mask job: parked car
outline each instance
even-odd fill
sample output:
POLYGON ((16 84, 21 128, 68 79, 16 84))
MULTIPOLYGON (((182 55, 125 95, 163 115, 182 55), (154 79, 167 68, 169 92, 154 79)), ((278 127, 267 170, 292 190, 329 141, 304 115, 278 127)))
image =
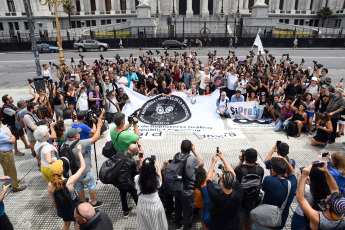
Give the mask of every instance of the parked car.
POLYGON ((188 46, 186 44, 179 42, 176 40, 165 40, 162 44, 163 48, 167 49, 168 48, 177 48, 184 49, 188 46))
POLYGON ((56 53, 54 52, 59 52, 59 47, 51 45, 46 43, 41 43, 43 44, 38 44, 37 46, 38 52, 42 53, 45 52, 54 53, 52 52, 56 53))
POLYGON ((76 49, 80 52, 86 51, 92 49, 99 49, 101 51, 105 51, 109 48, 109 44, 100 42, 96 40, 83 40, 78 43, 74 43, 73 46, 74 49, 76 49))

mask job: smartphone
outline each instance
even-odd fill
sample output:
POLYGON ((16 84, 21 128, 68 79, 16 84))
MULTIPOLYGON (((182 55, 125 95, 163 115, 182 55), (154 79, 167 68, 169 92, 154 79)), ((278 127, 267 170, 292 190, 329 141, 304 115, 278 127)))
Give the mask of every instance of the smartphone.
POLYGON ((8 179, 3 185, 5 186, 9 185, 12 181, 12 178, 8 179))
POLYGON ((216 153, 219 153, 219 147, 216 148, 216 153))
POLYGON ((313 162, 312 167, 319 167, 319 168, 323 167, 323 163, 321 162, 319 163, 314 163, 313 162))
POLYGON ((155 155, 151 155, 151 158, 154 162, 156 160, 156 156, 155 155))
POLYGON ((328 152, 324 153, 322 153, 322 157, 324 157, 328 156, 328 152))
POLYGON ((171 158, 168 162, 169 162, 169 165, 172 161, 172 160, 171 158))
POLYGON ((281 143, 281 141, 277 141, 276 144, 277 148, 281 143))
POLYGON ((301 173, 305 167, 301 167, 300 169, 301 173))
POLYGON ((143 153, 140 152, 139 154, 139 158, 143 158, 143 153))

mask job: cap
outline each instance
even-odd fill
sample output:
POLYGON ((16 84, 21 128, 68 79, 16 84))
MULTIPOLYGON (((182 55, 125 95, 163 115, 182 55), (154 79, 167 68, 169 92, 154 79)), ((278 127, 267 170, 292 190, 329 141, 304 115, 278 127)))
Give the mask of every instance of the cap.
POLYGON ((74 129, 76 128, 70 128, 69 130, 68 128, 67 134, 67 138, 73 138, 79 133, 83 130, 80 128, 74 129))
POLYGON ((311 80, 314 81, 318 81, 317 77, 312 77, 311 80))
POLYGON ((148 78, 153 78, 153 74, 151 73, 149 73, 148 76, 148 78))
POLYGON ((341 94, 345 93, 344 92, 344 89, 340 88, 336 88, 335 91, 337 91, 341 94))
POLYGON ((61 175, 63 171, 63 162, 62 160, 58 160, 56 161, 53 163, 52 163, 50 167, 49 167, 52 174, 55 175, 61 175))
POLYGON ((219 74, 223 75, 224 73, 222 71, 219 71, 218 75, 219 74))
POLYGON ((332 78, 326 77, 325 81, 329 83, 331 83, 332 80, 330 79, 332 78))
POLYGON ((324 84, 320 86, 323 88, 326 89, 327 87, 328 86, 324 84))
POLYGON ((338 199, 333 199, 331 202, 330 207, 331 205, 331 210, 336 214, 339 216, 344 215, 345 213, 345 198, 343 197, 342 197, 338 199))

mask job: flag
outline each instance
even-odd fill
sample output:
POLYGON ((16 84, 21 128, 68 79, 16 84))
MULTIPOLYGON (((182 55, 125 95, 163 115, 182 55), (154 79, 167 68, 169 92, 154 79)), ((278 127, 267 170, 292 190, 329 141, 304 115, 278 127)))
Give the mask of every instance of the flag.
POLYGON ((264 49, 259 35, 260 29, 259 31, 254 42, 253 46, 257 46, 258 48, 258 54, 260 50, 262 54, 263 52, 264 54, 264 49))

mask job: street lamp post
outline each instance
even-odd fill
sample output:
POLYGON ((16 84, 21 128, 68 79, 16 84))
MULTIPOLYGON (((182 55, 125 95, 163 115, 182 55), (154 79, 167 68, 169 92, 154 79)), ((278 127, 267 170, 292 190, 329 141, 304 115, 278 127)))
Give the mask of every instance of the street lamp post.
POLYGON ((223 4, 223 0, 222 1, 222 2, 220 14, 223 19, 224 16, 223 4))
POLYGON ((156 18, 160 17, 159 16, 159 12, 158 3, 159 5, 158 0, 156 2, 157 6, 156 7, 156 18))
POLYGON ((39 3, 42 5, 46 5, 47 3, 52 6, 54 6, 55 17, 57 34, 58 38, 58 42, 57 42, 59 49, 59 55, 60 67, 64 62, 65 64, 65 60, 64 56, 61 41, 62 43, 60 32, 59 22, 57 8, 60 5, 64 2, 67 4, 71 3, 70 2, 70 0, 39 0, 39 3))
POLYGON ((173 7, 172 14, 174 21, 174 37, 176 37, 176 19, 175 4, 175 0, 173 0, 173 7))

